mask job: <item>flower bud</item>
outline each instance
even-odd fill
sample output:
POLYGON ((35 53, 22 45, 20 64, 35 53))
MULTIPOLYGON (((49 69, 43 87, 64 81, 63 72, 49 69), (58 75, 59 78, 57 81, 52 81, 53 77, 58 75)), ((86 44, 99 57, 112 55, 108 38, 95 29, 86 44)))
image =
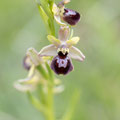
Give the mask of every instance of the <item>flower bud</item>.
POLYGON ((61 18, 66 22, 71 25, 75 25, 79 22, 80 18, 80 14, 79 13, 75 11, 70 9, 64 8, 64 12, 62 17, 61 18))

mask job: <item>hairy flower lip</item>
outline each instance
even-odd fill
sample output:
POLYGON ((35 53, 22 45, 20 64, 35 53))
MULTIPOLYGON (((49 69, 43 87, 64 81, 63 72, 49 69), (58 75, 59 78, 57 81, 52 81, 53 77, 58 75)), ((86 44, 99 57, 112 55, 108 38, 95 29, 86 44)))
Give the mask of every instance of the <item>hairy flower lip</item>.
POLYGON ((84 62, 85 57, 81 51, 77 48, 72 45, 74 45, 78 43, 80 39, 79 37, 71 37, 70 32, 70 31, 69 27, 64 27, 62 26, 59 31, 58 39, 53 36, 49 35, 48 34, 48 39, 51 43, 50 45, 46 46, 40 50, 42 51, 39 52, 39 56, 50 56, 54 57, 52 61, 51 66, 52 70, 57 74, 64 74, 64 75, 68 73, 73 70, 73 68, 72 64, 71 59, 74 59, 82 62, 83 60, 84 62), (64 61, 66 66, 68 61, 69 63, 68 68, 64 69, 59 67, 64 64, 59 63, 63 61, 63 63, 64 61), (64 73, 63 69, 64 70, 66 71, 64 73), (67 61, 67 62, 65 61, 66 59, 67 61), (70 35, 70 40, 69 38, 70 35), (56 62, 59 61, 58 63, 56 62))
POLYGON ((59 75, 60 74, 66 75, 73 70, 73 66, 71 61, 69 57, 68 58, 68 54, 67 50, 65 54, 63 53, 61 52, 63 51, 59 51, 57 56, 53 58, 51 65, 51 69, 57 74, 59 75))
POLYGON ((73 66, 71 61, 69 57, 67 56, 63 58, 62 58, 58 55, 55 57, 54 57, 51 63, 51 68, 56 74, 61 75, 59 74, 66 75, 73 70, 73 66))

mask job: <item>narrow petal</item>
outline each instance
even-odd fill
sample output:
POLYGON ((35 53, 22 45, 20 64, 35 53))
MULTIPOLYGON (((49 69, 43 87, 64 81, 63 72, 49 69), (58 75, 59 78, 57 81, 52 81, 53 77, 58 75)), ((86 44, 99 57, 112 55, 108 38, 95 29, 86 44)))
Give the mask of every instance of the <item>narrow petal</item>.
POLYGON ((61 21, 60 14, 60 10, 56 4, 53 4, 52 13, 53 11, 54 17, 54 18, 59 25, 63 26, 67 25, 61 21))
POLYGON ((73 29, 71 29, 71 31, 69 39, 71 39, 72 38, 74 33, 73 29))
POLYGON ((57 23, 62 26, 66 26, 66 24, 61 21, 60 15, 55 15, 54 17, 57 23))
POLYGON ((61 44, 60 40, 51 35, 48 35, 47 37, 50 42, 56 46, 59 46, 61 44))
POLYGON ((43 48, 42 49, 39 53, 39 56, 56 56, 57 54, 57 47, 52 44, 47 46, 46 46, 43 48))
POLYGON ((74 37, 69 40, 67 40, 67 43, 68 47, 72 47, 70 46, 77 44, 79 42, 80 38, 78 37, 74 37))
POLYGON ((32 65, 29 71, 28 78, 32 78, 34 76, 35 72, 35 67, 36 66, 32 65))
POLYGON ((70 28, 67 26, 64 26, 60 27, 60 28, 59 32, 58 37, 61 41, 65 41, 68 40, 70 33, 70 28))
POLYGON ((68 50, 70 50, 69 55, 71 58, 79 61, 84 61, 85 57, 83 53, 77 48, 73 46, 68 50))

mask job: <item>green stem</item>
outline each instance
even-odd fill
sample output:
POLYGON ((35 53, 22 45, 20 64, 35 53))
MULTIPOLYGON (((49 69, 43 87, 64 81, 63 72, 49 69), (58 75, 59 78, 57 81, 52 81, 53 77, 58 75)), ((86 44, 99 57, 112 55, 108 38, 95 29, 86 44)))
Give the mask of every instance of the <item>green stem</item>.
POLYGON ((54 75, 51 69, 50 70, 50 65, 49 67, 48 63, 46 63, 46 67, 48 71, 49 80, 47 80, 51 83, 49 84, 48 85, 48 112, 49 110, 48 120, 55 120, 54 113, 54 107, 53 109, 54 103, 54 95, 53 91, 54 87, 54 75))
POLYGON ((48 78, 48 74, 47 73, 41 64, 35 68, 40 72, 44 79, 45 77, 46 81, 48 78))
POLYGON ((48 84, 47 85, 48 91, 47 95, 45 92, 41 92, 44 90, 40 88, 42 87, 39 86, 39 89, 42 99, 41 99, 43 104, 45 104, 47 111, 48 111, 46 115, 45 113, 46 120, 55 120, 54 111, 54 107, 53 109, 54 103, 53 105, 54 101, 54 97, 53 90, 54 86, 53 81, 54 79, 52 71, 51 72, 50 68, 46 62, 46 68, 48 72, 46 72, 44 68, 40 65, 36 67, 37 69, 46 80, 47 80, 48 84))
POLYGON ((54 104, 53 106, 54 103, 53 100, 54 102, 53 97, 54 99, 53 90, 53 86, 48 86, 48 109, 49 113, 48 116, 48 120, 55 120, 54 113, 54 107, 53 109, 54 104))
POLYGON ((52 8, 53 2, 50 2, 50 5, 49 2, 46 0, 41 0, 41 4, 43 8, 49 19, 48 20, 49 27, 51 31, 50 32, 49 34, 53 35, 54 37, 55 35, 55 30, 54 21, 54 17, 52 12, 52 8))
MULTIPOLYGON (((47 81, 48 82, 47 86, 48 90, 48 93, 47 94, 43 92, 42 93, 43 100, 47 110, 47 113, 45 115, 46 120, 55 120, 54 109, 54 96, 53 92, 54 86, 54 76, 48 64, 46 64, 47 73, 44 69, 41 65, 40 65, 36 67, 37 69, 47 81), (44 100, 45 97, 45 102, 44 100)), ((55 36, 55 30, 54 21, 54 17, 52 11, 52 7, 54 3, 54 0, 40 0, 40 4, 37 3, 39 10, 41 16, 45 24, 49 35, 51 35, 55 36)))
POLYGON ((46 28, 48 32, 48 34, 55 36, 55 30, 54 21, 54 17, 52 12, 53 0, 49 0, 51 1, 47 0, 49 1, 43 0, 39 1, 42 3, 39 3, 35 0, 36 3, 39 10, 40 15, 44 22, 46 26, 46 28))
POLYGON ((49 78, 52 85, 54 84, 54 76, 53 72, 47 62, 46 63, 46 67, 48 71, 49 78))

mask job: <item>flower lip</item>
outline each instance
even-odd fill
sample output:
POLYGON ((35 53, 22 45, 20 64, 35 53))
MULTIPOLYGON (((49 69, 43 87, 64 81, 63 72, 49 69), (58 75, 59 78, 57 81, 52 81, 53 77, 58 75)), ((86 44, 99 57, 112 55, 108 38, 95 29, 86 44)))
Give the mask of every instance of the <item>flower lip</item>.
POLYGON ((70 9, 64 8, 64 12, 62 18, 63 20, 67 22, 67 23, 71 25, 75 25, 79 22, 80 18, 80 14, 79 13, 75 11, 70 9))
POLYGON ((65 75, 69 73, 69 72, 73 70, 73 66, 70 59, 67 55, 68 55, 68 53, 67 51, 64 55, 61 51, 59 51, 57 56, 53 58, 51 65, 51 69, 57 74, 61 74, 65 75))

